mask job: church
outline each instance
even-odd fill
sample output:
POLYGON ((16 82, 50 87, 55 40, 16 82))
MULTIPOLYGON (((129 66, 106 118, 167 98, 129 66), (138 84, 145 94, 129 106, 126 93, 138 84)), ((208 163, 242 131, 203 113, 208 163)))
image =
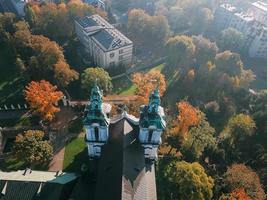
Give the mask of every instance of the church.
POLYGON ((160 104, 160 99, 158 87, 150 95, 148 105, 144 105, 140 107, 140 119, 129 114, 124 110, 118 115, 110 117, 111 105, 103 102, 103 93, 96 84, 92 89, 89 102, 85 109, 84 113, 83 122, 86 132, 84 140, 87 147, 88 159, 91 166, 86 166, 84 172, 87 167, 93 169, 94 176, 88 176, 88 173, 78 174, 63 172, 59 173, 35 171, 0 172, 0 200, 17 199, 40 199, 81 200, 85 199, 90 200, 157 200, 157 195, 154 163, 158 158, 157 152, 161 141, 161 135, 166 127, 164 111, 160 104), (51 196, 52 194, 45 187, 52 184, 62 188, 57 193, 53 190, 56 196, 51 196), (12 195, 12 191, 16 191, 21 194, 16 198, 12 195), (47 178, 41 177, 43 173, 47 178), (29 186, 30 183, 35 186, 29 186))

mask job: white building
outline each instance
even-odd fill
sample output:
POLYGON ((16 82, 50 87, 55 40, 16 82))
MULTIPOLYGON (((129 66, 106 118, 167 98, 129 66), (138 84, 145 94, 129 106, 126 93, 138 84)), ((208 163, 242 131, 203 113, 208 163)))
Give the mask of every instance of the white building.
POLYGON ((28 0, 11 0, 11 2, 13 5, 16 11, 19 16, 24 17, 25 15, 24 9, 26 5, 28 2, 28 0))
POLYGON ((253 57, 262 58, 267 58, 267 51, 266 47, 267 43, 267 37, 266 33, 267 25, 266 27, 267 21, 267 4, 259 1, 251 4, 251 8, 249 8, 247 12, 239 12, 233 5, 227 4, 223 4, 219 6, 215 13, 214 22, 214 27, 217 32, 225 29, 230 27, 234 28, 242 33, 244 37, 244 43, 239 46, 248 52, 249 56, 253 57))
POLYGON ((106 6, 104 1, 100 0, 84 0, 84 2, 93 6, 97 8, 101 9, 105 11, 106 10, 106 6))
POLYGON ((132 58, 133 45, 132 41, 125 36, 112 25, 108 23, 105 19, 98 15, 92 15, 91 17, 87 16, 77 21, 75 21, 75 25, 76 33, 80 41, 84 46, 86 51, 93 59, 96 65, 105 68, 112 66, 123 65, 127 65, 131 64, 132 58))
POLYGON ((255 20, 256 20, 262 23, 267 26, 267 3, 261 1, 257 1, 257 2, 252 3, 250 8, 249 8, 248 12, 254 16, 255 20))

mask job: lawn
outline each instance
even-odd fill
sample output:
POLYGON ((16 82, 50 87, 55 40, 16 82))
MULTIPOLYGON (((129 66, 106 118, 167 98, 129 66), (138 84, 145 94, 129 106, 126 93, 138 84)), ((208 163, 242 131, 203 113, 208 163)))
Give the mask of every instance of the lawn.
POLYGON ((12 158, 6 158, 8 159, 2 160, 4 161, 0 163, 0 169, 4 171, 11 171, 25 169, 25 166, 23 161, 17 161, 16 159, 12 158))
POLYGON ((88 155, 86 145, 83 137, 78 137, 74 139, 65 147, 65 153, 64 158, 63 167, 65 171, 71 171, 75 172, 79 171, 82 164, 87 162, 88 158, 88 155))
POLYGON ((13 62, 13 60, 11 56, 7 54, 3 48, 0 48, 0 106, 2 106, 5 104, 9 105, 11 104, 24 103, 23 92, 22 92, 24 88, 25 84, 26 81, 16 68, 13 62))

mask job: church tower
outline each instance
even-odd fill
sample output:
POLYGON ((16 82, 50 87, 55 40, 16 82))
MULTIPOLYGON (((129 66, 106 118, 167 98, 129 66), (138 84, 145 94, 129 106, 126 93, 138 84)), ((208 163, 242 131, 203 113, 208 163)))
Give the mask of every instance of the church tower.
POLYGON ((88 153, 89 157, 100 157, 101 153, 101 147, 107 142, 109 134, 108 130, 109 122, 108 113, 103 109, 103 105, 102 98, 103 94, 102 92, 97 85, 94 85, 94 86, 91 91, 90 101, 88 105, 86 106, 85 110, 85 114, 83 122, 86 130, 85 142, 86 142, 88 149, 88 153))
POLYGON ((157 153, 158 147, 161 143, 161 135, 163 131, 166 127, 165 116, 163 108, 160 105, 160 101, 159 90, 158 88, 152 92, 149 98, 149 103, 150 104, 141 106, 140 110, 139 133, 139 140, 144 149, 145 157, 147 159, 153 160, 157 160, 157 153))

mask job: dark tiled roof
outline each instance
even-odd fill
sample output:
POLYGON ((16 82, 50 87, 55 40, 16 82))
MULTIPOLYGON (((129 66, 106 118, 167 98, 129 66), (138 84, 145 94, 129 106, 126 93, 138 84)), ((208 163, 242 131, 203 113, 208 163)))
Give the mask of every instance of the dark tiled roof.
POLYGON ((114 38, 109 32, 104 29, 103 29, 99 31, 92 36, 106 49, 109 49, 113 42, 114 38))
POLYGON ((138 134, 139 128, 138 124, 134 124, 125 117, 115 123, 111 123, 109 127, 110 135, 108 143, 102 147, 102 156, 99 161, 98 176, 97 180, 95 200, 107 200, 105 199, 114 200, 156 200, 156 189, 154 168, 154 164, 146 164, 144 156, 144 151, 138 140, 138 134))
MULTIPOLYGON (((0 198, 2 200, 30 200, 35 198, 39 187, 40 183, 35 182, 31 182, 13 181, 8 181, 7 183, 6 194, 1 197, 0 198)), ((5 181, 0 181, 3 182, 7 182, 5 181)))
POLYGON ((94 20, 86 16, 87 17, 84 17, 78 20, 78 23, 84 28, 91 26, 95 26, 98 25, 94 20))

